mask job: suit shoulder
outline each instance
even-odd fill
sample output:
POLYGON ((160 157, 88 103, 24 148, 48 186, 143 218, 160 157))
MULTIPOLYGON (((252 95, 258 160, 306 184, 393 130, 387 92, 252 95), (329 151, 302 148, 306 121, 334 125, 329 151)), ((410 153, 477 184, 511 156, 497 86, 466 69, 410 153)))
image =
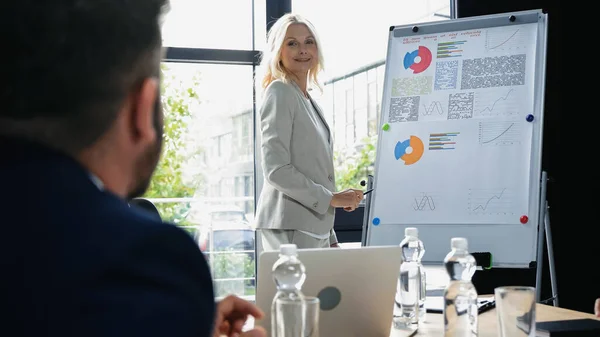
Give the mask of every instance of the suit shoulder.
POLYGON ((151 263, 153 256, 159 260, 155 263, 163 264, 164 260, 172 260, 168 265, 176 264, 177 261, 186 260, 189 267, 193 266, 194 273, 199 272, 195 277, 211 279, 208 270, 208 266, 203 254, 198 246, 191 236, 182 229, 173 224, 165 223, 156 223, 152 224, 148 223, 143 232, 136 235, 134 239, 130 241, 122 252, 123 253, 134 257, 140 261, 147 261, 151 263))
POLYGON ((138 210, 125 211, 119 216, 115 216, 115 225, 122 226, 121 233, 114 235, 114 227, 105 234, 118 236, 118 239, 113 239, 110 250, 105 250, 109 264, 119 261, 129 261, 132 265, 145 266, 150 269, 155 268, 171 268, 172 273, 187 273, 189 277, 197 282, 210 282, 211 278, 207 262, 200 248, 191 235, 174 224, 158 221, 138 210), (186 261, 186 267, 181 269, 180 261, 186 261))
POLYGON ((95 289, 101 289, 102 297, 98 300, 103 306, 115 308, 104 316, 113 323, 126 326, 145 335, 196 336, 207 336, 212 328, 215 309, 213 282, 208 264, 199 248, 191 237, 182 229, 173 224, 161 222, 143 214, 138 210, 128 210, 126 205, 122 213, 113 217, 117 225, 126 227, 118 239, 118 248, 111 242, 110 249, 104 249, 106 258, 99 264, 93 265, 92 279, 100 280, 95 289), (134 317, 160 317, 159 321, 131 319, 134 317), (103 278, 96 275, 109 275, 110 282, 105 282, 103 278), (168 333, 162 329, 169 328, 168 333))
POLYGON ((198 246, 187 232, 173 224, 156 220, 152 215, 148 214, 143 210, 130 207, 125 203, 106 196, 104 203, 97 203, 95 208, 88 213, 94 216, 87 217, 86 232, 79 236, 84 238, 92 245, 103 245, 111 241, 111 250, 104 250, 108 254, 124 254, 134 248, 149 244, 162 246, 162 249, 175 250, 183 249, 199 256, 203 256, 198 246))
POLYGON ((179 244, 195 245, 194 241, 188 233, 174 224, 157 220, 153 216, 146 214, 143 210, 131 209, 125 209, 120 215, 115 218, 115 222, 126 226, 129 230, 131 237, 134 241, 140 239, 144 240, 150 236, 166 237, 170 240, 176 240, 179 244))
POLYGON ((281 80, 275 80, 269 84, 265 90, 265 96, 274 95, 287 95, 291 96, 295 94, 294 86, 290 83, 286 83, 281 80))

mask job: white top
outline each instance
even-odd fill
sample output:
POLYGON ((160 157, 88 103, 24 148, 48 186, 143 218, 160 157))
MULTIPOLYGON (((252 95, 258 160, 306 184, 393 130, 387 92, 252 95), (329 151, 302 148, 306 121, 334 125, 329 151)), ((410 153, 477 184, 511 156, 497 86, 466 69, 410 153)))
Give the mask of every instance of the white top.
MULTIPOLYGON (((330 233, 320 234, 313 233, 308 231, 298 230, 301 232, 305 234, 314 238, 322 240, 326 239, 330 237, 330 233)), ((318 131, 324 139, 329 139, 329 133, 322 119, 319 117, 320 122, 321 122, 320 126, 321 126, 318 131)), ((307 98, 305 97, 309 104, 310 108, 315 115, 318 115, 311 100, 311 98, 307 98)))
POLYGON ((294 244, 281 244, 280 247, 280 253, 284 255, 297 255, 297 246, 294 244))
POLYGON ((329 131, 326 126, 326 122, 322 119, 321 115, 317 112, 311 97, 307 97, 309 98, 304 98, 306 99, 313 114, 317 115, 320 122, 320 125, 319 132, 321 136, 329 141, 330 141, 330 135, 329 131))
POLYGON ((318 234, 301 230, 298 230, 298 231, 303 233, 314 238, 322 240, 329 238, 331 234, 329 233, 322 234, 318 234))

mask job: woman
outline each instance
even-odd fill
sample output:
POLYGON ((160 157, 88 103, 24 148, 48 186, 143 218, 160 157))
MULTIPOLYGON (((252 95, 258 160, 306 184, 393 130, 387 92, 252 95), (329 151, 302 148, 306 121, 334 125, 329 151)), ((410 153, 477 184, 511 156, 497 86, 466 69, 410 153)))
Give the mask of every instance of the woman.
POLYGON ((256 218, 260 250, 278 250, 281 244, 294 243, 300 248, 339 247, 333 227, 335 208, 340 207, 352 212, 363 198, 363 191, 351 189, 335 192, 333 157, 333 141, 329 127, 319 106, 308 93, 309 82, 321 89, 317 79, 318 73, 323 67, 323 57, 319 48, 320 44, 313 25, 297 14, 285 14, 273 25, 268 34, 268 45, 262 59, 264 75, 262 80, 263 100, 260 110, 261 161, 264 174, 264 185, 258 202, 256 218))

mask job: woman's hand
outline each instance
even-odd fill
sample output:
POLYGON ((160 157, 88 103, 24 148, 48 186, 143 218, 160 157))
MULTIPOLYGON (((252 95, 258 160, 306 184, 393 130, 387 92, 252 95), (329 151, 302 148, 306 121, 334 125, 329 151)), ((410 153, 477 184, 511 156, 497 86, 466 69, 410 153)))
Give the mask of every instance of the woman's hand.
POLYGON ((363 192, 357 189, 346 189, 346 190, 339 192, 334 193, 333 197, 330 203, 331 206, 338 208, 343 208, 347 211, 351 211, 355 210, 358 206, 360 202, 364 197, 363 192))

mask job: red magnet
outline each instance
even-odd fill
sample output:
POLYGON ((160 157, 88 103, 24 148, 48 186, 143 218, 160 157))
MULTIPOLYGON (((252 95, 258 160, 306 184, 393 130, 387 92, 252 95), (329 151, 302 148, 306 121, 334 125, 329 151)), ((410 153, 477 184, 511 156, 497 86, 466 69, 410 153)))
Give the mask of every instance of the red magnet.
POLYGON ((520 217, 520 221, 522 224, 526 224, 528 221, 528 217, 525 215, 524 215, 520 217))

